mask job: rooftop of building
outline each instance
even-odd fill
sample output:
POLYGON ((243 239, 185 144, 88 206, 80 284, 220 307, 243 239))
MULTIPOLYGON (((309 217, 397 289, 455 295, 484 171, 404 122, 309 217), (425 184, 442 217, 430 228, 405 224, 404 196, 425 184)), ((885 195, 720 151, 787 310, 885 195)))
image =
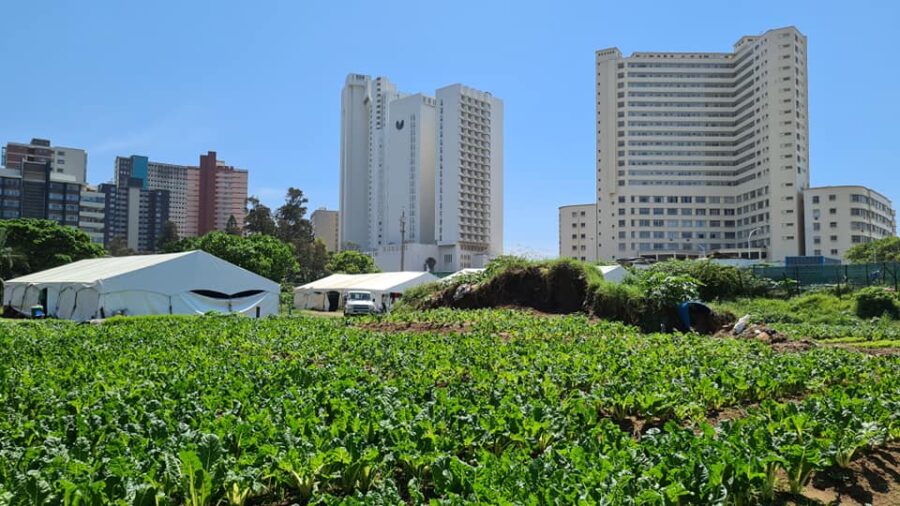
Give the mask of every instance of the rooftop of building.
MULTIPOLYGON (((794 25, 770 29, 759 35, 745 35, 733 44, 733 52, 701 52, 653 51, 636 51, 625 58, 650 58, 673 59, 729 59, 733 58, 739 49, 749 42, 753 42, 773 32, 788 30, 792 30, 805 39, 805 36, 794 25)), ((616 47, 599 49, 595 52, 597 57, 606 56, 612 56, 618 58, 622 58, 622 52, 616 47)))
POLYGON ((879 197, 883 200, 889 203, 893 202, 889 198, 877 191, 862 185, 827 185, 825 186, 820 186, 810 187, 805 190, 808 192, 825 192, 839 190, 862 190, 866 192, 871 193, 879 197))

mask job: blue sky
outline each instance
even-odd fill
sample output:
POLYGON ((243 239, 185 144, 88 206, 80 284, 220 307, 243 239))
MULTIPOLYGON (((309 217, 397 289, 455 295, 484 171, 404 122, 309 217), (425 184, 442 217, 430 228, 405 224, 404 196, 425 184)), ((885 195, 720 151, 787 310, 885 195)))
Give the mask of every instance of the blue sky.
POLYGON ((211 1, 72 1, 15 0, 0 5, 0 52, 5 64, 0 86, 0 143, 46 137, 61 145, 88 149, 88 179, 96 183, 111 179, 115 155, 144 154, 157 161, 197 164, 200 153, 216 149, 220 159, 250 170, 250 192, 277 206, 287 186, 301 187, 313 206, 338 207, 340 91, 347 72, 387 75, 404 91, 432 93, 438 87, 458 82, 491 92, 505 101, 505 244, 508 251, 548 256, 557 254, 557 206, 592 201, 594 192, 594 50, 617 45, 626 54, 641 50, 728 51, 741 36, 787 25, 797 26, 809 39, 811 173, 813 184, 868 184, 900 204, 900 181, 897 171, 900 66, 895 64, 900 23, 900 2, 751 1, 685 2, 515 2, 211 1))

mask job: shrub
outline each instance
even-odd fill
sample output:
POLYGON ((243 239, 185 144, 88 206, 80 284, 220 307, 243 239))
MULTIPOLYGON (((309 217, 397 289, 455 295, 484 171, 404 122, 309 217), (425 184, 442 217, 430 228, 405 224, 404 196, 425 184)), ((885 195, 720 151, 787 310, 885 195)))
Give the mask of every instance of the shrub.
POLYGON ((860 290, 856 293, 855 300, 855 308, 857 316, 861 318, 868 318, 879 317, 886 314, 895 319, 900 315, 900 305, 895 294, 888 290, 880 287, 869 287, 860 290))
POLYGON ((631 284, 616 284, 604 281, 591 285, 586 302, 586 308, 592 314, 602 319, 615 320, 637 325, 644 317, 647 300, 639 287, 631 284))
POLYGON ((733 266, 723 265, 707 260, 672 260, 658 263, 643 271, 641 275, 647 276, 657 273, 661 273, 678 276, 683 275, 690 276, 699 282, 699 297, 703 300, 712 300, 719 299, 726 300, 744 296, 759 296, 764 294, 768 291, 770 286, 769 282, 750 273, 733 266))

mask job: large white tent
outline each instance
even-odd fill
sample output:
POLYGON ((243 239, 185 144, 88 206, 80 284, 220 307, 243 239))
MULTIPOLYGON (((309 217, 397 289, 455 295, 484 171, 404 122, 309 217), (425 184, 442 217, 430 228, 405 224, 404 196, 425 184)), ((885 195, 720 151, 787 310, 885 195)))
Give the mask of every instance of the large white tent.
POLYGON ((383 303, 388 307, 407 289, 438 280, 436 276, 428 272, 388 272, 369 274, 334 274, 313 282, 297 287, 294 291, 294 306, 299 309, 312 309, 326 311, 333 311, 342 306, 346 293, 352 290, 368 291, 372 293, 377 307, 383 303))
POLYGON ((108 317, 114 314, 138 315, 159 314, 201 314, 209 311, 232 312, 253 316, 263 316, 278 313, 280 287, 277 283, 239 267, 203 251, 192 251, 181 253, 90 259, 31 274, 4 282, 3 305, 27 314, 34 305, 43 303, 49 316, 79 321, 108 317))

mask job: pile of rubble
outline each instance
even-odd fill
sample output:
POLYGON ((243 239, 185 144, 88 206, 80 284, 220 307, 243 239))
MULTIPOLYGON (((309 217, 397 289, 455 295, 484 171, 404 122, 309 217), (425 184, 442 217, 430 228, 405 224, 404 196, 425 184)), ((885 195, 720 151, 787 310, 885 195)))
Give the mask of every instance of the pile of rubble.
POLYGON ((745 315, 732 325, 724 325, 716 334, 717 337, 729 338, 750 339, 756 340, 771 345, 776 348, 783 351, 803 351, 815 347, 815 343, 809 340, 790 340, 783 334, 763 323, 757 324, 750 322, 750 315, 745 315))

